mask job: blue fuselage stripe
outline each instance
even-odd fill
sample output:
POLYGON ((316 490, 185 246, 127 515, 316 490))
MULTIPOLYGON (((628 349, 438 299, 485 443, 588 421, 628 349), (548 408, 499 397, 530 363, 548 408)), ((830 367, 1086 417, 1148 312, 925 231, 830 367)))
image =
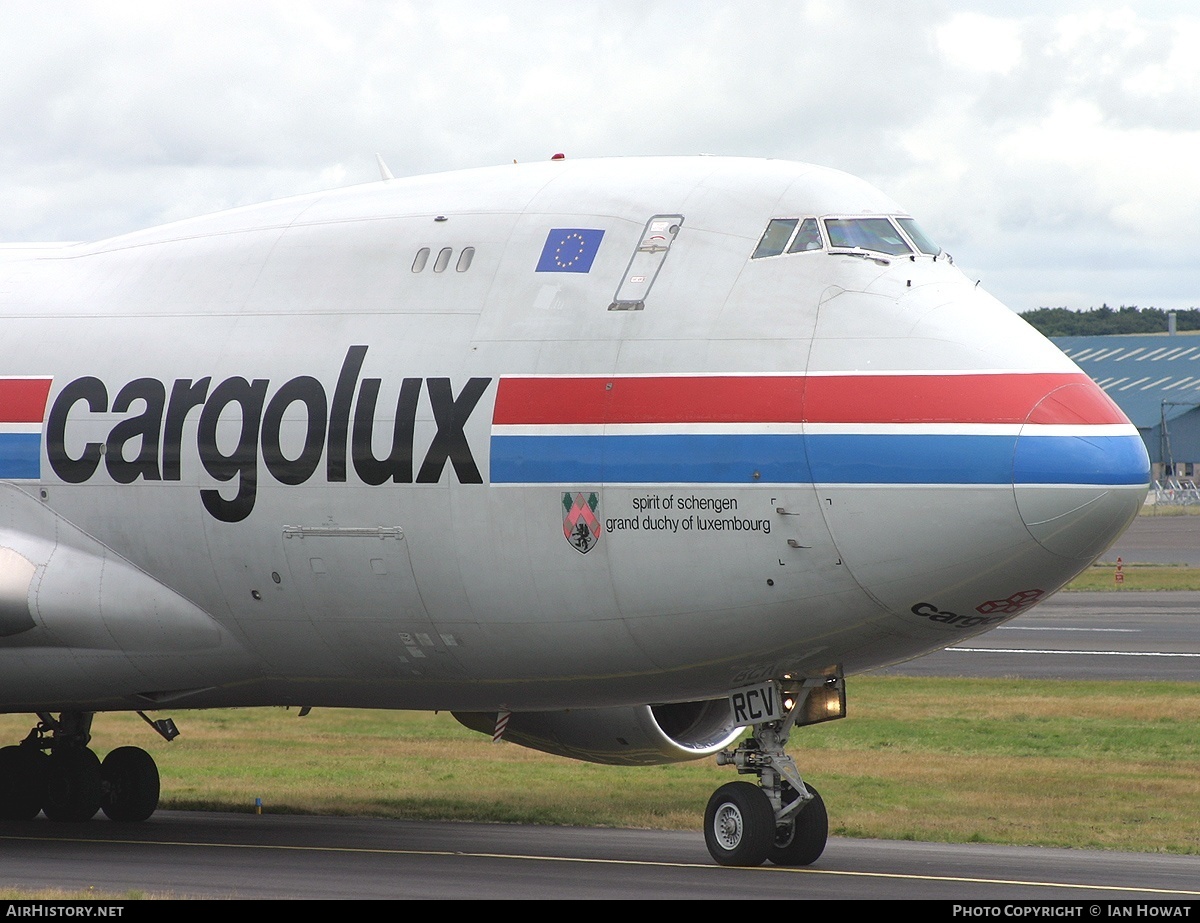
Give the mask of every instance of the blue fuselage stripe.
POLYGON ((1051 436, 904 434, 663 434, 659 435, 496 435, 491 438, 491 479, 493 483, 739 483, 1066 484, 1138 485, 1148 482, 1145 448, 1138 436, 1051 436))
POLYGON ((9 479, 40 479, 41 433, 0 433, 0 478, 9 479))
POLYGON ((1083 436, 1024 436, 1019 440, 1014 460, 1014 483, 1021 484, 1077 483, 1109 485, 1146 485, 1149 480, 1149 464, 1145 446, 1140 436, 1087 437, 1083 436))

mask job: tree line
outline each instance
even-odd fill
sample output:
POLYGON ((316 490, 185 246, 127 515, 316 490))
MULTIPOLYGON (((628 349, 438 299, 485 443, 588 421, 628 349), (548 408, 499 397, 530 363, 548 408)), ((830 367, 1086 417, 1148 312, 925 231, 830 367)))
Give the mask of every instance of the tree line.
MULTIPOLYGON (((1020 316, 1046 336, 1079 336, 1167 332, 1168 327, 1167 311, 1156 308, 1140 309, 1136 306, 1122 306, 1115 310, 1106 304, 1094 309, 1075 311, 1063 307, 1055 308, 1044 307, 1020 313, 1020 316)), ((1175 310, 1177 331, 1200 330, 1200 309, 1175 310)))

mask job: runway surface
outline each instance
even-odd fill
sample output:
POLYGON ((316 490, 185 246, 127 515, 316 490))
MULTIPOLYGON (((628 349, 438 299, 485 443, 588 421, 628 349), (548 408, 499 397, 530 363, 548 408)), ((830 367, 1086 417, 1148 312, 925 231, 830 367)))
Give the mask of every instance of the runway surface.
POLYGON ((943 650, 878 673, 921 676, 1011 677, 1029 679, 1068 679, 1200 681, 1200 592, 1063 592, 996 629, 943 650))
POLYGON ((99 820, 77 826, 39 822, 0 825, 0 863, 5 884, 32 889, 49 886, 122 894, 135 891, 179 897, 278 899, 631 899, 708 900, 724 898, 1002 900, 1096 904, 1134 900, 1159 904, 1200 899, 1200 858, 1051 849, 832 839, 818 865, 807 869, 729 869, 712 864, 699 833, 412 822, 382 820, 161 812, 145 824, 128 826, 99 820))
POLYGON ((1105 562, 1115 562, 1119 556, 1125 563, 1178 564, 1200 567, 1200 515, 1140 515, 1109 550, 1100 559, 1105 562))

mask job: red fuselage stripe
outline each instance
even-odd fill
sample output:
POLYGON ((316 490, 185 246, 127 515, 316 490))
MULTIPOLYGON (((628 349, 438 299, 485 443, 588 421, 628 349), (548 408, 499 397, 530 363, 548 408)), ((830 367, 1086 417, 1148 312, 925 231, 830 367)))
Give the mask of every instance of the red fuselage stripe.
POLYGON ((47 401, 52 379, 0 379, 0 423, 41 423, 45 415, 47 401))
POLYGON ((1078 373, 993 374, 953 375, 714 376, 501 378, 492 422, 496 425, 612 424, 629 423, 981 423, 1108 424, 1128 423, 1116 404, 1085 375, 1078 373))

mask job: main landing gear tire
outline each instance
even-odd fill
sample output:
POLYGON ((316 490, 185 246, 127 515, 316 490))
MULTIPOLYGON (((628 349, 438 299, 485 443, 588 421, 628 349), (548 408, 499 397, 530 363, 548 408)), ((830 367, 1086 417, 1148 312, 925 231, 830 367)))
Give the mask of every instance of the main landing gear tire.
POLYGON ((0 820, 19 821, 32 820, 41 812, 45 796, 47 755, 35 747, 14 745, 0 748, 0 820))
POLYGON ((101 807, 101 762, 92 750, 83 747, 71 747, 56 750, 49 756, 45 799, 42 808, 47 818, 54 821, 79 822, 90 820, 101 807))
MULTIPOLYGON (((0 748, 0 820, 32 820, 40 811, 51 821, 80 822, 92 819, 101 809, 112 820, 120 822, 141 822, 153 815, 160 797, 160 776, 152 755, 138 747, 121 747, 111 751, 102 762, 89 746, 93 713, 64 711, 56 718, 47 712, 37 712, 39 721, 20 745, 0 748)), ((155 721, 138 712, 166 740, 179 735, 170 719, 155 721)))
POLYGON ((775 813, 769 798, 761 788, 748 782, 734 781, 719 787, 710 799, 706 808, 704 826, 706 845, 715 861, 724 866, 752 867, 761 865, 774 848, 776 832, 775 813))
MULTIPOLYGON (((775 842, 766 856, 771 863, 780 866, 804 866, 815 862, 823 852, 828 838, 828 821, 826 809, 822 799, 815 788, 805 785, 813 797, 790 822, 776 826, 775 842)), ((783 786, 783 797, 785 806, 796 799, 796 792, 784 781, 783 786)))
POLYGON ((150 817, 157 808, 160 792, 160 778, 155 762, 149 753, 139 747, 127 746, 112 750, 101 763, 101 796, 100 807, 109 819, 121 822, 140 822, 150 817))

